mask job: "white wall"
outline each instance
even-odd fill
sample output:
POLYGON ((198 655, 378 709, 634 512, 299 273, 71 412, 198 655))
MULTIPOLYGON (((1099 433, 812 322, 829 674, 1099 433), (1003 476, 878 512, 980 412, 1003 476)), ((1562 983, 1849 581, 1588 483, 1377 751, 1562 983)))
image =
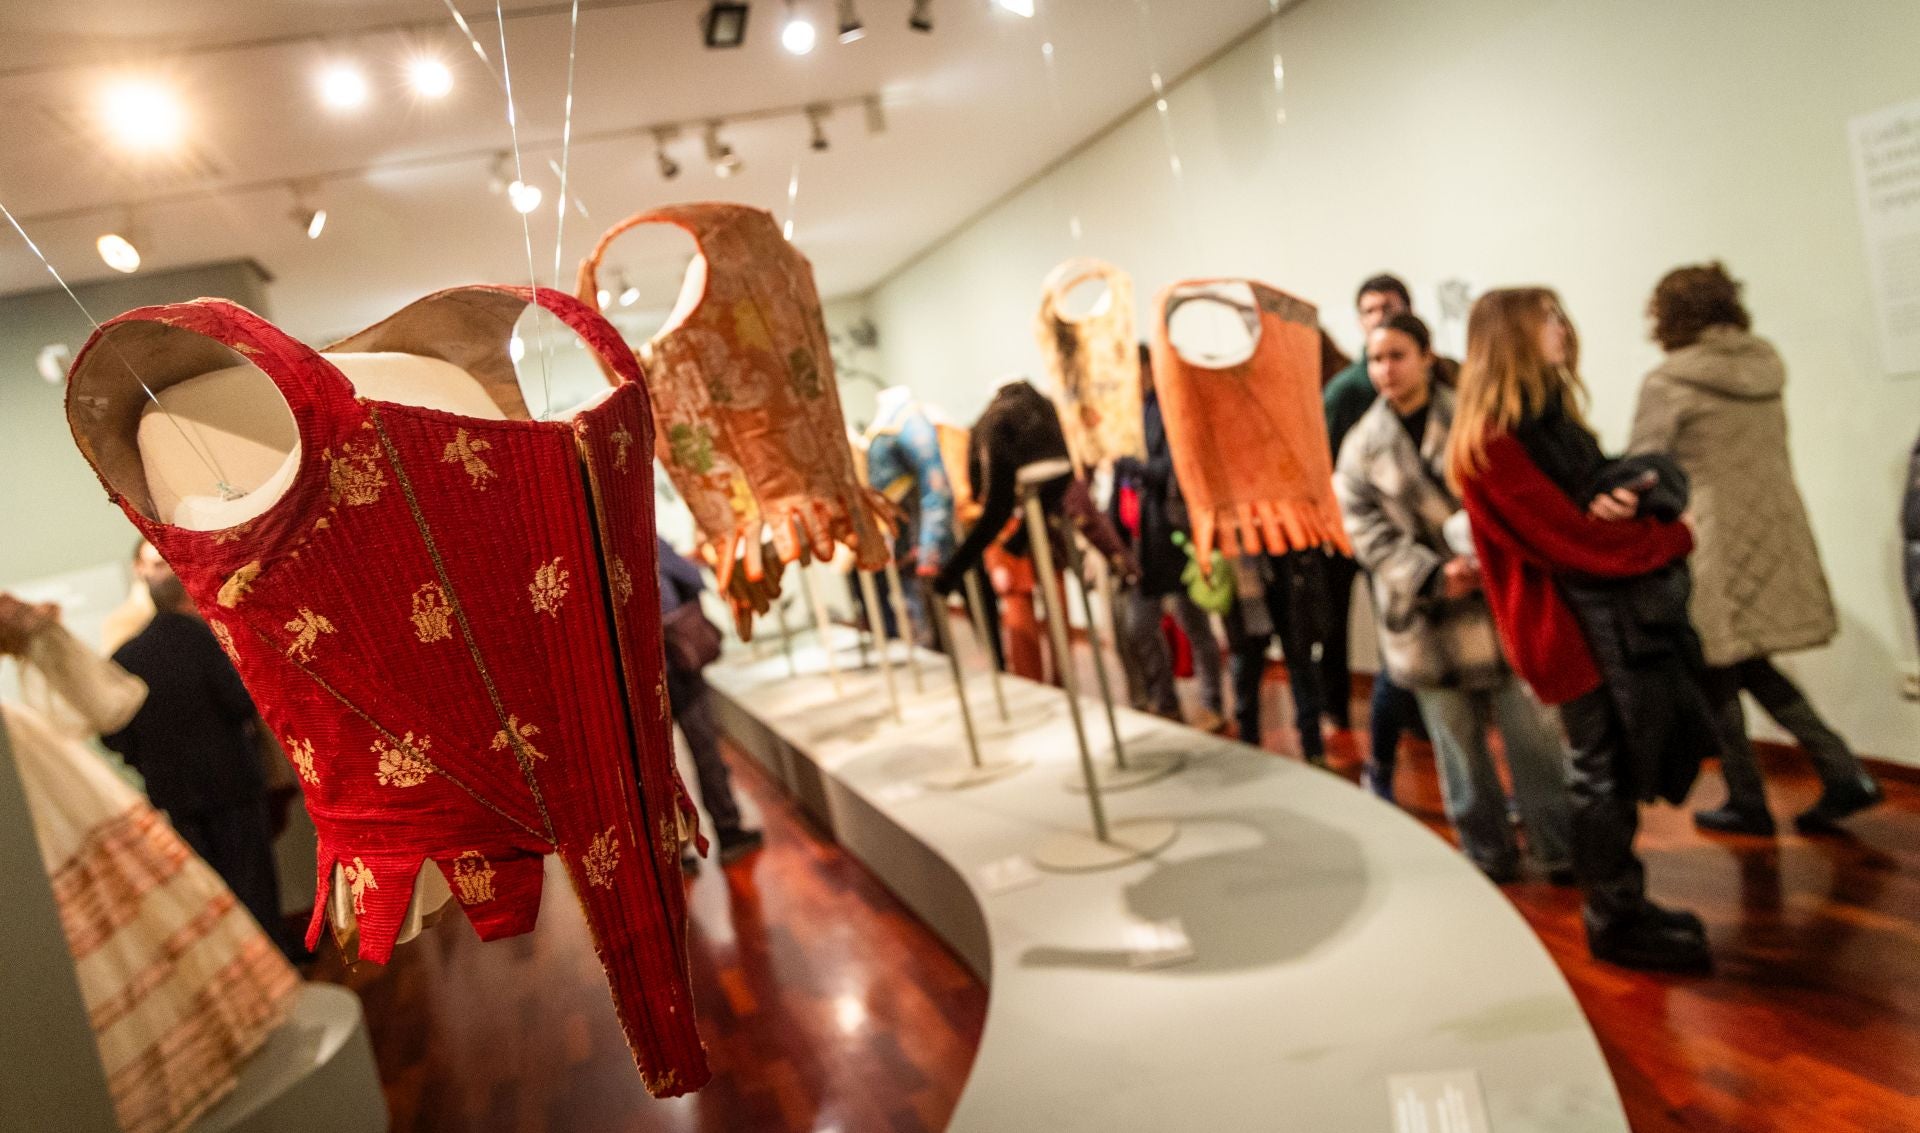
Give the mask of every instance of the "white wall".
POLYGON ((1393 269, 1415 285, 1417 304, 1431 317, 1440 280, 1462 277, 1476 288, 1541 281, 1559 288, 1582 332, 1596 418, 1610 444, 1623 443, 1638 377, 1658 359, 1641 314, 1654 281, 1670 266, 1719 256, 1746 282, 1757 329, 1777 342, 1790 364, 1794 454, 1843 614, 1836 646, 1791 660, 1790 669, 1862 751, 1920 764, 1920 708, 1898 698, 1898 674, 1914 657, 1913 631, 1900 590, 1896 516, 1906 454, 1920 425, 1920 381, 1883 374, 1877 361, 1846 133, 1848 117, 1920 96, 1920 5, 1908 0, 1751 0, 1307 0, 1278 22, 1287 80, 1285 127, 1275 125, 1270 34, 1257 34, 1170 93, 1171 133, 1186 175, 1176 184, 1155 112, 1139 113, 885 282, 868 297, 887 373, 964 418, 980 409, 997 374, 1039 367, 1031 327, 1041 277, 1071 253, 1103 256, 1132 271, 1141 308, 1169 281, 1208 274, 1257 276, 1320 304, 1327 327, 1352 349, 1351 288, 1371 272, 1393 269))

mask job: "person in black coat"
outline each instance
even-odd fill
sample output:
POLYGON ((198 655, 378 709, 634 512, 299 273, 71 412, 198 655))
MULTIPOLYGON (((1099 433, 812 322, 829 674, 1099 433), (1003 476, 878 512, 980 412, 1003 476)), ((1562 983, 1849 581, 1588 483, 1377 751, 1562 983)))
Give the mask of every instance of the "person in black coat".
POLYGON ((150 544, 140 544, 134 567, 150 591, 157 611, 150 624, 113 654, 113 661, 148 684, 149 696, 125 728, 102 739, 143 777, 150 802, 165 814, 181 838, 219 874, 271 939, 286 947, 266 787, 260 761, 258 713, 239 675, 192 604, 177 576, 150 544))
POLYGON ((1172 614, 1191 644, 1200 703, 1194 726, 1211 731, 1223 727, 1221 651, 1209 615, 1192 601, 1182 579, 1189 553, 1173 541, 1176 534, 1190 535, 1190 523, 1167 441, 1164 421, 1155 392, 1148 348, 1142 343, 1140 353, 1146 458, 1120 457, 1114 463, 1115 489, 1108 515, 1139 566, 1139 581, 1120 594, 1115 613, 1121 639, 1120 650, 1136 708, 1179 720, 1172 661, 1159 628, 1163 611, 1172 614))
MULTIPOLYGON (((715 826, 722 864, 730 864, 763 844, 762 832, 745 827, 732 787, 730 773, 719 748, 720 729, 711 703, 711 690, 699 670, 676 667, 671 649, 667 654, 667 685, 672 716, 686 740, 694 762, 701 802, 715 826)), ((657 536, 657 556, 662 623, 677 610, 689 604, 697 605, 705 585, 698 567, 657 536)), ((690 872, 697 867, 697 859, 683 855, 682 865, 690 872)))

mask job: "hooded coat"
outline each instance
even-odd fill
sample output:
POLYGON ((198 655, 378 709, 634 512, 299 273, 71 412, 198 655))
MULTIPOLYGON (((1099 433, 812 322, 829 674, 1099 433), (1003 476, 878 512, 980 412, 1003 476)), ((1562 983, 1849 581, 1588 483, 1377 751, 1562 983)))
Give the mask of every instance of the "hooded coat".
POLYGON ((1787 375, 1777 351, 1766 341, 1734 326, 1709 327, 1695 344, 1674 351, 1646 378, 1640 393, 1629 451, 1670 454, 1691 481, 1696 548, 1691 564, 1695 584, 1689 613, 1701 636, 1707 664, 1717 666, 1826 644, 1837 632, 1836 612, 1803 501, 1796 484, 1787 442, 1787 422, 1782 395, 1787 375))

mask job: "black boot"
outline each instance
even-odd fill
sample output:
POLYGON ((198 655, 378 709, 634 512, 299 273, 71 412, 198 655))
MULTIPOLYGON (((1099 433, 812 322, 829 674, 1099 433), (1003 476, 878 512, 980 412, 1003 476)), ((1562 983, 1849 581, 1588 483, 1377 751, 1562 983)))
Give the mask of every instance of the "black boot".
POLYGON ((1589 908, 1583 914, 1590 950, 1596 959, 1630 969, 1703 974, 1711 970, 1712 960, 1704 939, 1662 923, 1661 918, 1646 914, 1617 916, 1609 923, 1600 923, 1589 908))
POLYGON ((1642 915, 1669 929, 1705 942, 1706 937, 1704 926, 1699 917, 1689 911, 1676 909, 1667 909, 1648 900, 1644 905, 1642 915))
POLYGON ((1794 825, 1802 833, 1836 833, 1840 821, 1884 801, 1884 793, 1875 780, 1868 777, 1860 780, 1851 781, 1841 788, 1830 788, 1822 793, 1815 805, 1795 818, 1794 825))
POLYGON ((1699 811, 1694 814, 1694 824, 1700 829, 1715 832, 1770 837, 1776 833, 1775 822, 1770 813, 1764 810, 1751 811, 1728 804, 1712 810, 1699 811))

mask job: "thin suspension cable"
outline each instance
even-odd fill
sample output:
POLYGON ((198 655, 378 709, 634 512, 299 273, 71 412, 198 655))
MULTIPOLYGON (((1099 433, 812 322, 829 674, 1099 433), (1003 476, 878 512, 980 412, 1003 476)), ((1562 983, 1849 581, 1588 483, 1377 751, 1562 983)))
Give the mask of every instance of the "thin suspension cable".
MULTIPOLYGON (((224 499, 232 500, 243 494, 228 480, 211 451, 200 438, 195 437, 160 401, 154 391, 109 335, 98 340, 108 348, 127 370, 162 416, 178 431, 190 450, 199 458, 213 478, 224 499)), ((4 203, 0 203, 0 212, 97 333, 103 330, 102 326, 4 203)))
MULTIPOLYGON (((574 103, 575 66, 577 58, 577 41, 579 0, 574 0, 572 7, 561 154, 559 173, 559 195, 556 204, 556 226, 553 279, 555 287, 559 287, 562 279, 562 259, 570 194, 569 189, 570 157, 574 103)), ((547 415, 551 413, 552 403, 550 387, 546 393, 547 415)), ((543 357, 543 376, 547 371, 547 363, 543 357)), ((546 349, 543 336, 542 349, 546 349)))

